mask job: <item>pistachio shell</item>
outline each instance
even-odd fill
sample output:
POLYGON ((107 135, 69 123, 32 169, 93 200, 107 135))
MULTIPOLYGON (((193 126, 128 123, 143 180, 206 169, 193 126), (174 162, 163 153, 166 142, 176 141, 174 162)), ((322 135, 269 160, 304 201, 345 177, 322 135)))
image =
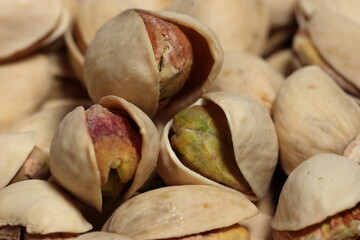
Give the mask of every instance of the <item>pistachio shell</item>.
POLYGON ((16 174, 23 164, 35 146, 39 135, 34 132, 25 132, 23 133, 4 133, 0 134, 0 177, 0 189, 4 188, 12 179, 16 174))
POLYGON ((0 76, 1 82, 0 95, 1 99, 0 104, 0 110, 2 114, 0 116, 0 131, 8 128, 16 122, 35 111, 44 100, 48 93, 50 88, 51 79, 50 74, 50 67, 48 59, 44 55, 38 54, 18 61, 1 65, 0 68, 0 76))
MULTIPOLYGON (((256 196, 248 195, 250 199, 258 199, 264 197, 268 189, 277 162, 278 150, 278 144, 275 129, 269 114, 260 105, 250 98, 240 94, 221 92, 214 92, 203 95, 205 105, 207 102, 215 104, 221 108, 225 115, 230 129, 234 152, 237 165, 252 189, 256 196)), ((172 185, 185 184, 203 184, 219 186, 224 186, 206 178, 184 166, 180 161, 171 147, 169 140, 169 133, 172 122, 170 120, 165 127, 161 135, 160 144, 160 157, 158 163, 158 170, 165 182, 172 185)))
POLYGON ((237 50, 251 52, 260 56, 264 49, 270 25, 269 18, 269 14, 267 6, 262 0, 244 0, 240 1, 234 0, 225 0, 221 1, 213 0, 198 0, 192 1, 172 0, 167 9, 173 11, 189 15, 199 20, 204 23, 212 29, 218 37, 222 46, 225 51, 237 50))
POLYGON ((321 153, 333 153, 342 155, 346 147, 354 140, 358 133, 360 128, 360 109, 355 100, 349 97, 342 90, 334 81, 319 68, 315 66, 310 66, 301 69, 289 76, 284 83, 276 99, 273 110, 273 117, 279 139, 280 149, 280 162, 283 169, 288 174, 303 161, 312 156, 321 153))
POLYGON ((274 53, 268 57, 267 56, 266 60, 270 66, 285 77, 287 77, 293 72, 297 69, 300 68, 297 64, 294 54, 291 49, 285 49, 274 53))
POLYGON ((295 10, 297 6, 298 2, 298 0, 289 0, 285 1, 279 0, 265 0, 264 2, 267 4, 269 11, 271 26, 273 29, 285 27, 294 24, 295 18, 295 10))
POLYGON ((15 57, 18 57, 37 48, 40 42, 49 34, 53 31, 60 17, 62 9, 62 5, 60 0, 49 1, 45 0, 34 1, 30 0, 11 0, 13 1, 2 0, 1 3, 0 17, 2 20, 0 26, 0 61, 11 59, 15 57))
POLYGON ((252 54, 238 51, 229 51, 225 53, 223 66, 218 76, 207 91, 209 92, 222 91, 242 93, 251 97, 268 110, 271 111, 273 101, 274 101, 278 91, 283 83, 284 79, 280 74, 273 69, 262 59, 252 54))
POLYGON ((251 234, 251 240, 273 240, 272 233, 271 222, 273 218, 269 215, 260 212, 256 215, 248 219, 241 221, 240 224, 248 229, 251 234))
POLYGON ((65 41, 68 51, 69 60, 72 68, 75 74, 79 80, 83 83, 83 72, 84 56, 82 52, 81 52, 74 39, 71 29, 68 29, 65 33, 64 35, 65 41))
POLYGON ((329 217, 356 206, 360 200, 360 190, 357 185, 360 180, 360 168, 358 164, 347 158, 333 154, 320 154, 310 158, 297 167, 289 176, 286 181, 281 192, 277 210, 272 223, 272 227, 277 230, 286 230, 295 231, 321 222, 329 217))
MULTIPOLYGON (((87 128, 84 108, 78 107, 65 117, 59 125, 50 147, 50 162, 49 167, 55 178, 63 187, 67 189, 78 198, 87 204, 94 207, 100 211, 102 207, 101 184, 99 172, 95 156, 94 147, 87 128)), ((140 110, 132 104, 124 100, 114 96, 109 96, 100 100, 100 104, 115 111, 125 111, 136 123, 142 136, 142 143, 141 158, 135 174, 134 180, 122 197, 125 200, 131 197, 144 183, 151 174, 154 169, 159 149, 158 136, 157 130, 151 120, 140 110)))
POLYGON ((132 198, 120 206, 107 221, 102 230, 109 232, 115 232, 125 234, 135 239, 156 239, 180 237, 203 232, 228 226, 249 218, 257 214, 257 208, 247 199, 237 192, 213 186, 197 185, 189 185, 187 186, 174 186, 161 188, 146 192, 132 198), (221 212, 222 218, 218 217, 221 212))
POLYGON ((171 116, 179 110, 189 105, 199 98, 204 89, 208 85, 212 82, 220 70, 222 63, 222 49, 216 37, 212 31, 200 22, 189 16, 172 12, 161 11, 155 12, 140 10, 129 9, 109 21, 100 28, 88 49, 85 61, 85 69, 84 71, 85 81, 90 97, 96 102, 102 97, 110 94, 119 96, 133 103, 152 118, 158 110, 159 94, 159 72, 156 64, 152 47, 142 18, 138 15, 137 11, 141 11, 154 16, 176 24, 185 34, 189 39, 192 45, 194 52, 194 59, 193 68, 187 81, 181 91, 175 96, 170 101, 161 111, 162 114, 171 116))
POLYGON ((117 234, 105 232, 95 231, 97 232, 91 232, 83 234, 75 238, 77 240, 130 240, 132 239, 122 234, 117 234))
POLYGON ((14 226, 18 225, 27 227, 26 228, 27 233, 34 234, 46 234, 59 232, 80 233, 90 230, 92 227, 85 219, 69 198, 57 187, 53 184, 42 180, 27 180, 10 185, 0 191, 0 205, 2 206, 0 209, 0 226, 10 225, 14 226))
POLYGON ((360 49, 357 44, 360 40, 360 26, 356 23, 349 20, 342 16, 326 11, 318 11, 311 19, 307 28, 312 42, 319 53, 322 57, 331 67, 333 69, 358 89, 360 89, 360 65, 359 63, 360 49), (334 34, 336 34, 337 38, 333 38, 334 34))

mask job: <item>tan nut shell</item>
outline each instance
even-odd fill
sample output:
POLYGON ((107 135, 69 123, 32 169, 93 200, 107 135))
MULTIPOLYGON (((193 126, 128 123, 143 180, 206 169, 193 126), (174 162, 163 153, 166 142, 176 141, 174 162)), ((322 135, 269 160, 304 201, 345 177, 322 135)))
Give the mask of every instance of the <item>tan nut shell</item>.
POLYGON ((23 164, 35 146, 38 138, 38 134, 34 132, 25 132, 23 133, 4 133, 0 134, 0 181, 0 189, 4 188, 12 179, 16 174, 23 164))
POLYGON ((298 0, 285 0, 287 1, 279 0, 266 0, 264 1, 267 5, 269 10, 270 18, 271 28, 275 29, 280 28, 287 27, 295 23, 295 9, 298 3, 298 0))
MULTIPOLYGON (((311 40, 317 50, 322 57, 332 68, 358 89, 360 89, 360 49, 358 44, 360 41, 360 25, 342 16, 326 11, 318 11, 310 20, 307 28, 311 40), (334 37, 335 34, 338 37, 334 37)), ((357 12, 358 14, 360 8, 357 12)))
POLYGON ((75 240, 130 240, 132 239, 122 234, 104 232, 96 231, 95 232, 91 232, 83 234, 75 238, 75 240))
POLYGON ((314 66, 310 66, 301 69, 289 76, 285 81, 278 95, 273 108, 273 117, 279 139, 280 149, 280 162, 283 169, 288 174, 297 166, 302 162, 312 156, 321 153, 333 153, 341 155, 350 142, 354 140, 358 133, 360 128, 360 109, 355 100, 347 96, 343 90, 327 75, 319 68, 314 66))
POLYGON ((168 10, 186 14, 196 18, 207 25, 215 32, 219 39, 222 46, 225 51, 237 50, 251 52, 257 55, 261 55, 264 50, 270 25, 268 8, 264 1, 260 0, 224 0, 220 1, 216 0, 195 0, 191 1, 173 0, 169 5, 168 10))
POLYGON ((102 230, 109 232, 116 232, 128 235, 136 240, 157 239, 179 237, 207 231, 232 225, 257 214, 258 210, 250 201, 237 192, 222 188, 213 186, 199 185, 188 185, 186 186, 174 186, 161 188, 146 192, 132 198, 120 206, 107 221, 102 230))
POLYGON ((305 161, 300 165, 290 174, 285 183, 281 192, 276 213, 272 222, 272 227, 277 230, 287 230, 294 231, 299 230, 311 225, 319 223, 331 216, 356 206, 360 201, 360 189, 358 186, 360 179, 360 166, 356 163, 348 158, 333 154, 319 154, 305 161))
POLYGON ((222 91, 242 93, 251 97, 269 111, 271 111, 272 105, 284 79, 284 77, 277 72, 267 63, 261 58, 249 53, 238 51, 229 51, 224 53, 224 61, 223 66, 219 74, 207 91, 209 92, 222 91))
POLYGON ((26 52, 28 52, 38 47, 38 45, 55 27, 60 18, 62 10, 62 4, 60 0, 39 0, 35 1, 31 0, 0 0, 0 17, 1 21, 0 28, 0 61, 5 60, 22 55, 26 52))
POLYGON ((80 233, 90 230, 92 227, 85 219, 72 201, 56 186, 49 182, 41 180, 28 180, 12 184, 0 191, 0 221, 0 226, 10 225, 13 226, 25 226, 28 233, 33 234, 46 234, 59 232, 80 233))
MULTIPOLYGON (((264 197, 267 192, 277 162, 278 152, 278 143, 275 128, 268 112, 252 99, 240 94, 224 92, 212 92, 204 95, 203 99, 219 106, 223 111, 226 117, 231 132, 234 152, 237 165, 252 189, 256 196, 246 196, 255 200, 264 197)), ((160 144, 160 155, 157 167, 160 174, 166 183, 171 185, 188 184, 204 184, 218 186, 224 186, 201 175, 191 170, 182 164, 171 147, 169 136, 172 121, 169 121, 165 127, 161 135, 160 144)))
MULTIPOLYGON (((79 199, 89 205, 94 207, 101 212, 102 204, 101 183, 93 145, 87 127, 86 122, 85 111, 83 107, 78 107, 64 117, 53 138, 50 148, 50 159, 49 166, 52 173, 56 180, 79 199)), ((159 150, 159 138, 158 133, 153 123, 142 111, 132 104, 123 99, 113 96, 108 96, 100 99, 100 104, 104 107, 113 109, 124 110, 135 121, 139 128, 142 136, 142 143, 141 158, 135 174, 134 180, 122 197, 125 200, 131 197, 144 183, 154 170, 159 150)))
MULTIPOLYGON (((110 94, 119 96, 133 103, 151 117, 157 112, 160 92, 159 79, 159 74, 150 40, 143 21, 136 11, 141 11, 139 10, 130 9, 123 12, 105 24, 100 28, 88 49, 85 60, 84 71, 85 82, 90 96, 96 103, 102 97, 110 94)), ((170 102, 162 112, 166 112, 170 115, 191 104, 199 98, 207 86, 212 82, 219 72, 223 61, 223 53, 219 41, 213 32, 203 24, 195 19, 189 16, 172 12, 161 11, 153 12, 140 10, 144 12, 176 24, 188 37, 192 45, 194 58, 193 67, 189 77, 185 85, 177 95, 171 98, 170 102)))
POLYGON ((37 54, 25 59, 18 61, 1 65, 0 66, 0 77, 1 81, 0 94, 0 131, 10 127, 14 123, 35 111, 46 97, 50 89, 51 79, 49 60, 42 54, 37 54))

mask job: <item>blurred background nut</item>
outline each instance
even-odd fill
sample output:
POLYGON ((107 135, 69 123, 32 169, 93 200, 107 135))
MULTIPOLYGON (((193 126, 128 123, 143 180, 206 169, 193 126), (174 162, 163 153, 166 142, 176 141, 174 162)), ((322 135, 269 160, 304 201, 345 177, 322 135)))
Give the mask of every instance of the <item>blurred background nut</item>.
POLYGON ((308 159, 298 166, 288 177, 282 189, 276 213, 272 222, 272 226, 275 240, 292 239, 355 239, 359 238, 360 234, 359 228, 360 220, 359 214, 360 210, 360 191, 356 184, 360 181, 360 166, 356 163, 348 158, 333 154, 319 154, 308 159))
POLYGON ((191 1, 172 0, 166 10, 173 11, 189 15, 199 20, 211 28, 215 33, 217 35, 222 46, 225 51, 239 50, 253 53, 260 56, 264 50, 270 26, 269 17, 269 13, 267 5, 261 0, 248 0, 242 1, 234 0, 218 1, 214 0, 210 1, 199 0, 191 1))
POLYGON ((179 110, 191 104, 199 98, 206 87, 212 82, 219 72, 222 64, 223 56, 221 47, 216 37, 211 30, 194 18, 186 15, 163 11, 154 12, 131 9, 123 12, 106 23, 99 29, 88 49, 86 54, 84 76, 87 89, 91 98, 96 102, 102 97, 109 94, 119 96, 133 103, 151 117, 161 112, 162 117, 171 116, 179 110), (166 32, 160 33, 160 29, 153 29, 149 32, 149 26, 144 22, 143 15, 153 18, 162 23, 168 22, 166 32), (162 38, 165 33, 169 46, 156 46, 153 37, 157 36, 162 38), (175 82, 161 83, 163 78, 163 71, 168 71, 172 74, 169 77, 170 81, 175 80, 175 82), (169 84, 169 89, 161 89, 162 85, 169 84), (162 54, 158 61, 156 56, 158 51, 162 54), (192 58, 190 52, 188 41, 192 48, 192 58), (160 65, 165 63, 167 66, 160 65), (160 95, 166 92, 164 96, 160 95), (181 83, 186 79, 185 83, 181 83))
POLYGON ((360 70, 359 62, 358 58, 360 49, 357 43, 360 41, 360 25, 346 17, 330 11, 316 11, 310 18, 305 28, 300 29, 294 39, 293 45, 293 49, 300 62, 304 65, 316 65, 320 67, 326 72, 346 91, 356 96, 360 96, 360 70))
POLYGON ((68 114, 59 125, 50 147, 50 169, 56 181, 83 202, 101 211, 103 203, 118 199, 120 194, 122 199, 130 198, 144 183, 148 179, 155 167, 159 147, 157 131, 152 121, 142 111, 132 104, 120 98, 113 96, 102 98, 99 104, 94 105, 85 111, 83 107, 78 107, 68 114))
POLYGON ((161 135, 160 144, 160 156, 157 167, 160 175, 168 185, 193 184, 205 184, 233 188, 243 193, 252 200, 262 199, 266 194, 277 162, 278 152, 278 143, 275 128, 268 112, 252 99, 240 94, 225 92, 214 92, 205 94, 201 100, 190 107, 179 112, 165 127, 161 135))
POLYGON ((0 210, 0 237, 3 239, 14 239, 18 240, 23 239, 71 239, 82 233, 89 231, 92 227, 81 214, 73 202, 58 186, 43 180, 29 180, 16 183, 8 186, 0 191, 0 205, 3 206, 0 210))
POLYGON ((227 51, 224 55, 224 61, 222 69, 217 77, 207 90, 207 92, 225 91, 239 93, 247 95, 251 97, 255 100, 262 106, 270 112, 277 93, 281 86, 284 80, 284 77, 272 68, 269 64, 259 57, 249 53, 238 51, 227 51))
POLYGON ((238 224, 242 220, 249 218, 257 214, 257 208, 247 199, 242 195, 237 192, 226 189, 213 186, 197 185, 188 185, 184 186, 173 186, 160 188, 143 193, 130 199, 115 210, 115 211, 105 224, 101 231, 125 234, 134 239, 195 239, 212 238, 217 239, 221 236, 225 239, 237 239, 246 240, 250 239, 250 234, 247 229, 238 224), (217 216, 221 214, 221 219, 217 216))
MULTIPOLYGON (((356 147, 351 144, 355 141, 360 129, 360 108, 354 99, 350 98, 331 78, 318 67, 314 66, 309 66, 296 71, 285 80, 275 101, 272 114, 277 133, 279 139, 280 153, 280 163, 285 172, 288 174, 303 161, 312 156, 321 153, 334 153, 340 155, 356 150, 347 150, 348 147, 356 147)), ((359 156, 355 155, 353 159, 358 160, 359 156)))

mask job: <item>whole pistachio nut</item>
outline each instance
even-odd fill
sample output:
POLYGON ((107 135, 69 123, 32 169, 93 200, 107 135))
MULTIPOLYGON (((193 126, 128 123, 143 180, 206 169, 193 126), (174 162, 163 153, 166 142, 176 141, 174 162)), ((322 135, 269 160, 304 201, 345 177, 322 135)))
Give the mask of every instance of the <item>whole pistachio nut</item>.
POLYGON ((279 140, 280 150, 280 163, 285 172, 288 174, 297 166, 302 162, 314 155, 321 153, 331 153, 342 155, 350 144, 355 141, 360 129, 360 109, 355 100, 350 97, 326 74, 318 67, 314 66, 310 66, 301 69, 295 72, 286 79, 275 101, 272 114, 279 140))
POLYGON ((260 56, 264 50, 270 26, 268 6, 261 0, 249 0, 245 1, 229 0, 222 1, 210 0, 200 0, 190 1, 172 0, 167 9, 173 11, 189 15, 199 20, 204 23, 212 29, 218 37, 222 46, 225 51, 239 50, 253 53, 260 56))
POLYGON ((335 0, 331 1, 323 0, 298 0, 296 11, 296 18, 298 23, 301 27, 305 27, 309 20, 315 12, 321 10, 325 10, 330 11, 334 13, 339 14, 352 20, 356 22, 360 23, 360 18, 358 13, 360 8, 360 4, 359 1, 353 0, 335 0))
POLYGON ((78 107, 67 115, 59 125, 50 147, 50 169, 55 179, 81 201, 101 211, 103 203, 102 197, 128 199, 140 188, 149 177, 154 169, 159 150, 158 133, 153 123, 148 116, 134 105, 121 98, 113 96, 108 96, 101 99, 99 104, 94 105, 85 111, 83 107, 78 107))
POLYGON ((49 92, 51 83, 50 66, 48 59, 43 54, 37 54, 27 58, 6 64, 0 65, 0 77, 1 81, 0 96, 0 109, 2 113, 0 116, 0 131, 8 129, 18 121, 29 115, 37 110, 41 104, 46 98, 49 92))
POLYGON ((360 28, 357 23, 341 15, 329 11, 319 10, 312 16, 304 29, 300 29, 293 41, 293 49, 300 62, 304 65, 316 65, 320 67, 326 72, 346 91, 356 96, 360 96, 360 70, 358 57, 360 50, 357 44, 360 39, 360 28))
POLYGON ((278 144, 275 129, 271 119, 269 113, 256 102, 248 97, 240 94, 225 92, 212 92, 204 95, 202 99, 191 107, 181 111, 170 121, 166 125, 161 135, 160 144, 160 157, 157 165, 159 173, 166 183, 171 185, 190 184, 205 184, 232 188, 244 193, 249 198, 255 200, 264 197, 268 189, 277 162, 278 150, 278 144))
POLYGON ((63 10, 63 6, 60 0, 49 1, 45 0, 34 1, 30 0, 12 0, 14 1, 1 0, 0 5, 1 5, 0 16, 2 20, 0 26, 0 62, 12 60, 28 54, 39 48, 46 37, 54 31, 61 16, 63 10), (29 11, 24 11, 25 8, 29 11))
POLYGON ((171 116, 180 109, 191 104, 199 98, 207 85, 211 83, 219 72, 222 64, 222 49, 214 33, 207 27, 195 19, 189 16, 172 12, 161 11, 155 12, 136 9, 129 9, 108 21, 98 31, 88 49, 85 59, 84 73, 85 83, 91 98, 96 102, 103 96, 110 94, 119 96, 133 103, 151 117, 155 115, 161 107, 161 115, 166 116, 171 116))
POLYGON ((227 51, 224 55, 224 61, 223 66, 218 76, 208 89, 207 92, 211 92, 222 91, 240 93, 250 96, 269 111, 271 112, 272 104, 280 87, 284 80, 284 77, 277 72, 267 63, 261 58, 249 53, 238 51, 227 51))
POLYGON ((48 154, 46 153, 36 146, 39 135, 35 132, 26 132, 22 133, 0 133, 0 150, 1 154, 0 159, 0 189, 12 183, 24 180, 36 178, 39 179, 46 179, 50 174, 48 166, 48 154))
POLYGON ((288 177, 282 189, 280 196, 276 213, 272 222, 273 234, 275 240, 291 239, 320 239, 324 240, 337 239, 355 239, 359 238, 360 234, 359 226, 360 222, 360 191, 356 184, 360 181, 360 166, 356 163, 348 158, 333 154, 319 154, 308 159, 299 165, 288 177))
POLYGON ((111 233, 98 231, 93 231, 95 232, 91 232, 83 234, 82 234, 75 238, 77 240, 131 240, 131 238, 126 236, 122 234, 115 233, 111 233))
POLYGON ((7 239, 59 239, 60 235, 63 239, 72 238, 83 232, 89 231, 92 227, 81 214, 71 199, 57 186, 49 182, 41 180, 29 180, 16 183, 8 186, 0 190, 0 203, 2 207, 0 210, 0 236, 6 236, 10 237, 15 234, 19 236, 19 229, 24 227, 26 231, 21 231, 22 238, 4 238, 7 239))
MULTIPOLYGON (((238 192, 219 187, 202 185, 187 185, 185 186, 173 186, 160 188, 143 193, 130 199, 117 208, 113 214, 104 225, 102 231, 125 234, 134 239, 204 239, 200 236, 207 233, 211 235, 212 230, 229 227, 243 220, 251 217, 257 214, 257 208, 251 202, 238 192), (217 217, 221 212, 222 218, 217 217)), ((244 227, 241 231, 241 235, 233 239, 249 239, 249 234, 244 227)), ((232 239, 228 236, 223 239, 232 239)), ((232 227, 233 230, 238 227, 232 227)))

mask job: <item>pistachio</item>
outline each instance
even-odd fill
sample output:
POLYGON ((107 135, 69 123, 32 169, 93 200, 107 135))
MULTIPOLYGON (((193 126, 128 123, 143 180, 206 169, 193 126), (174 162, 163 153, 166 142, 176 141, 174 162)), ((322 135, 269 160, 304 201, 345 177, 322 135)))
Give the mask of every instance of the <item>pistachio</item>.
POLYGON ((193 170, 208 178, 244 192, 249 191, 249 186, 236 165, 235 158, 233 154, 232 145, 231 134, 224 115, 221 110, 216 107, 212 108, 208 106, 195 106, 181 111, 174 117, 172 126, 174 133, 170 140, 172 146, 175 152, 183 164, 193 170))
POLYGON ((99 240, 97 239, 106 240, 130 240, 132 239, 122 234, 115 233, 111 233, 98 231, 94 231, 92 232, 86 233, 81 235, 76 238, 78 240, 99 240))
POLYGON ((151 15, 144 13, 139 13, 145 24, 154 53, 160 76, 159 83, 160 81, 160 95, 159 100, 161 101, 174 95, 183 87, 190 73, 193 60, 191 43, 186 36, 176 25, 151 15))
POLYGON ((107 192, 118 195, 120 192, 121 186, 118 184, 126 183, 133 180, 140 158, 141 146, 141 136, 136 128, 125 115, 121 114, 115 114, 104 108, 101 105, 95 104, 85 111, 89 133, 93 144, 101 178, 102 186, 107 186, 107 192), (110 169, 115 169, 118 175, 110 174, 110 169), (110 176, 111 176, 112 185, 106 185, 110 176), (118 176, 118 182, 116 183, 116 176, 118 176), (117 190, 117 194, 113 192, 117 190))

